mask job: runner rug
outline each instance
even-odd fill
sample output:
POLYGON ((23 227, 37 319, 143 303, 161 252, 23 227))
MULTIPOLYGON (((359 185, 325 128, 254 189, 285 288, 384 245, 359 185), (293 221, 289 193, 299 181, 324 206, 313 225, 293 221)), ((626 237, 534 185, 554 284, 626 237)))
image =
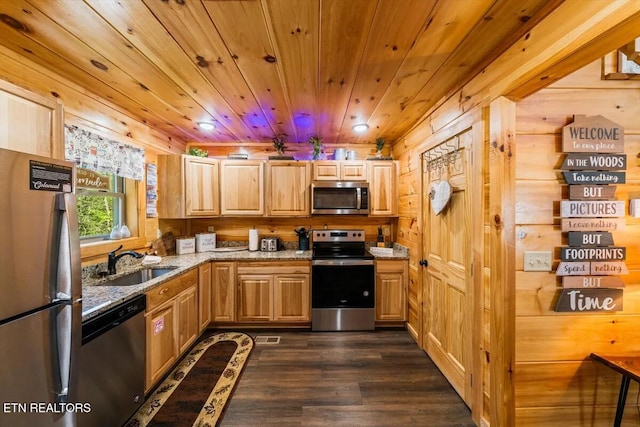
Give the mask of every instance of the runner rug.
POLYGON ((124 427, 165 426, 215 426, 220 420, 225 407, 235 387, 254 345, 252 338, 246 334, 235 332, 216 333, 200 341, 184 358, 165 380, 149 397, 133 417, 126 423, 124 427))

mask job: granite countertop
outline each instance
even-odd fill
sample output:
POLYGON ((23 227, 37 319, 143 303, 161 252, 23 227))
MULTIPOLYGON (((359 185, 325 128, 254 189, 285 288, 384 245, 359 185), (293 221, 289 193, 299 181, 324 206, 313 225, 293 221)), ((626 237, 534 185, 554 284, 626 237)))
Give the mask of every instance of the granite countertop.
MULTIPOLYGON (((176 267, 175 269, 161 276, 133 286, 111 286, 105 285, 110 279, 95 277, 95 270, 84 269, 83 278, 83 311, 82 320, 85 321, 98 315, 119 304, 159 286, 167 281, 207 262, 214 261, 291 261, 299 260, 311 261, 311 251, 284 250, 275 252, 268 252, 241 250, 213 252, 196 253, 181 255, 165 256, 160 263, 148 266, 153 268, 176 267)), ((141 261, 126 256, 118 264, 118 274, 110 278, 115 278, 137 270, 141 268, 141 261)), ((392 255, 375 257, 381 259, 408 259, 408 250, 402 246, 396 245, 392 255)))

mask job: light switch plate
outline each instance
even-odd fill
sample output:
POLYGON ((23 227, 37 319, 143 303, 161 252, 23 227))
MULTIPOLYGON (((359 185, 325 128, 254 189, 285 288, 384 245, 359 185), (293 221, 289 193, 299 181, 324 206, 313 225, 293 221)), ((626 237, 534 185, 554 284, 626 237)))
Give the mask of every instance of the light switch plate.
POLYGON ((524 271, 546 271, 548 272, 552 270, 552 251, 524 251, 524 271))

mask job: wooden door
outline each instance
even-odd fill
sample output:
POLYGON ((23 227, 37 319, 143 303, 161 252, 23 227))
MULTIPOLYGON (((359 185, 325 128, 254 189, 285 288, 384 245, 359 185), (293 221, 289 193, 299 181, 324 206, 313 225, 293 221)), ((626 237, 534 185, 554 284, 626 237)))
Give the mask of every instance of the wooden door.
POLYGON ((211 316, 213 322, 232 322, 236 320, 236 278, 235 263, 226 263, 214 262, 212 265, 212 287, 211 306, 212 312, 211 316))
POLYGON ((219 201, 219 163, 216 159, 201 158, 193 156, 184 156, 185 192, 185 204, 187 216, 216 216, 220 214, 219 201))
POLYGON ((240 216, 249 215, 257 215, 261 216, 265 214, 264 203, 264 162, 259 160, 223 160, 221 163, 221 211, 222 215, 240 216))
POLYGON ((273 276, 261 274, 244 274, 238 276, 239 297, 238 302, 238 321, 270 321, 273 317, 273 306, 272 302, 273 282, 273 276))
POLYGON ((198 267, 198 320, 200 332, 207 328, 207 327, 211 321, 212 305, 211 299, 212 289, 212 263, 208 262, 198 267))
POLYGON ((294 275, 275 276, 273 297, 274 303, 274 311, 273 320, 278 321, 285 321, 306 322, 310 321, 310 283, 308 274, 298 274, 294 275))
POLYGON ((440 152, 445 152, 448 146, 459 146, 455 153, 431 162, 431 168, 423 172, 423 222, 424 226, 423 253, 428 265, 423 271, 423 346, 429 355, 463 399, 468 405, 473 397, 471 392, 472 350, 472 294, 470 250, 471 234, 471 214, 468 193, 468 145, 471 133, 467 132, 442 143, 440 152), (449 183, 451 190, 448 204, 438 215, 433 210, 437 203, 429 196, 434 185, 440 193, 446 193, 446 186, 440 183, 445 181, 449 183))
POLYGON ((309 216, 311 170, 311 166, 310 162, 288 161, 269 161, 267 164, 267 197, 268 215, 273 216, 309 216))

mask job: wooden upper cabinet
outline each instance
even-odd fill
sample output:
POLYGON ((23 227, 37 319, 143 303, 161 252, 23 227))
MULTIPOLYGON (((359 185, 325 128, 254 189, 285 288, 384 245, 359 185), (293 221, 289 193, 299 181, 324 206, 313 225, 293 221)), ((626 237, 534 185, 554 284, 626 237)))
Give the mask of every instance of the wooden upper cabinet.
POLYGON ((353 181, 365 181, 367 178, 367 161, 360 161, 354 160, 352 161, 341 161, 340 176, 340 180, 353 181))
POLYGON ((269 161, 266 166, 266 173, 267 179, 266 183, 267 189, 266 197, 267 201, 267 215, 272 216, 309 216, 311 169, 311 164, 308 162, 292 161, 269 161))
POLYGON ((221 165, 221 211, 222 215, 234 216, 261 216, 265 214, 264 189, 264 162, 259 160, 222 160, 221 165))
POLYGON ((313 161, 313 180, 320 181, 334 181, 338 180, 353 181, 363 181, 367 180, 367 162, 365 161, 354 160, 340 161, 324 160, 326 161, 313 161))
POLYGON ((215 216, 219 215, 219 162, 216 160, 191 156, 185 156, 184 164, 185 178, 185 207, 187 216, 215 216))
POLYGON ((338 161, 313 161, 313 180, 319 181, 328 180, 326 181, 340 180, 340 165, 338 161))
POLYGON ((8 149, 51 158, 64 159, 64 118, 62 102, 56 99, 41 96, 0 80, 0 148, 8 149))
POLYGON ((396 173, 397 169, 394 161, 369 161, 368 170, 370 216, 396 216, 398 212, 397 209, 396 173))
POLYGON ((219 192, 219 160, 185 155, 158 155, 158 213, 161 218, 211 217, 220 215, 219 192))

